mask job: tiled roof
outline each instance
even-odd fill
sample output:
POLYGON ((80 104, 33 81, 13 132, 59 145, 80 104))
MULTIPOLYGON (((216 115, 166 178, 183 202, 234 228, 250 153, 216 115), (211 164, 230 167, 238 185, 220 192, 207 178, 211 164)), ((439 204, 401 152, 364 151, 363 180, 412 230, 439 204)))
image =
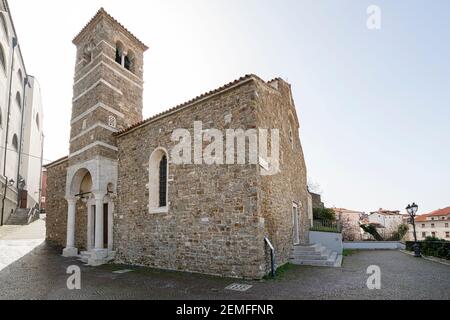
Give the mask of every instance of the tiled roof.
POLYGON ((365 213, 361 211, 351 210, 343 208, 331 208, 337 213, 359 213, 357 214, 365 213))
POLYGON ((45 165, 43 165, 44 168, 48 168, 54 166, 67 160, 68 160, 68 156, 64 156, 66 157, 63 157, 59 159, 45 165))
POLYGON ((149 48, 133 34, 124 26, 108 13, 107 13, 103 7, 101 7, 94 17, 89 21, 86 25, 78 34, 73 40, 73 43, 76 44, 86 30, 98 19, 103 16, 109 19, 118 25, 122 30, 122 31, 138 43, 139 43, 143 51, 144 50, 145 51, 149 48))
POLYGON ((401 211, 395 210, 386 210, 381 208, 377 211, 371 212, 371 214, 375 214, 388 215, 401 215, 400 212, 401 211))
MULTIPOLYGON (((450 215, 450 207, 447 207, 443 209, 439 209, 427 214, 421 215, 417 217, 416 217, 415 221, 418 222, 423 222, 430 221, 432 220, 427 220, 427 218, 432 217, 445 217, 449 215, 450 215)), ((435 220, 436 221, 450 221, 450 218, 445 218, 447 219, 443 219, 435 220)))
POLYGON ((211 91, 202 94, 186 102, 155 115, 149 118, 132 125, 114 134, 117 136, 120 136, 127 133, 136 128, 146 124, 150 123, 155 120, 172 113, 178 111, 195 103, 227 89, 245 82, 253 80, 258 80, 264 82, 261 78, 253 74, 249 74, 242 77, 220 87, 211 91))

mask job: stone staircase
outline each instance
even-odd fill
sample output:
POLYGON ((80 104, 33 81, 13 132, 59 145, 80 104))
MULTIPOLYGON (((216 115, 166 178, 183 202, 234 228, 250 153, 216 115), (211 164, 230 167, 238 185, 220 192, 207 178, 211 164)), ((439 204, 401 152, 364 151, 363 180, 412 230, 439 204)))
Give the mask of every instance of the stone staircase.
POLYGON ((342 263, 342 255, 340 255, 336 252, 329 249, 319 244, 315 244, 313 245, 296 245, 292 250, 291 256, 290 263, 297 265, 319 266, 324 267, 341 267, 342 263))
POLYGON ((36 210, 28 209, 22 209, 18 208, 15 212, 11 214, 6 223, 6 225, 27 225, 33 222, 38 219, 39 219, 39 215, 36 210))

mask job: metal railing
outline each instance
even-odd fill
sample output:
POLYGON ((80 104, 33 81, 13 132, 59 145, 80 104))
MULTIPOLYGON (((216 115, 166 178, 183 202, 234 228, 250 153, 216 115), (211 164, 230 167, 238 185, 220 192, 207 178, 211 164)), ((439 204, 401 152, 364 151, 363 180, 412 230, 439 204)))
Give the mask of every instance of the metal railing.
POLYGON ((310 231, 329 232, 337 233, 341 233, 342 230, 341 225, 339 222, 328 220, 313 220, 313 225, 310 231))

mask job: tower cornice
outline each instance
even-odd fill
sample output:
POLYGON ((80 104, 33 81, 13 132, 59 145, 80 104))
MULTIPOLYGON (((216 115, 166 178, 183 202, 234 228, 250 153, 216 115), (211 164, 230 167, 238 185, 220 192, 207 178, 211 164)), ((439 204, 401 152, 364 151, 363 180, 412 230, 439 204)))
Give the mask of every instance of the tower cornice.
POLYGON ((118 26, 118 27, 123 33, 125 35, 138 44, 140 48, 144 51, 148 50, 148 46, 147 46, 141 41, 125 27, 113 17, 102 7, 96 14, 78 34, 73 40, 73 44, 77 45, 83 40, 84 35, 88 33, 90 29, 103 19, 109 20, 109 21, 118 26))

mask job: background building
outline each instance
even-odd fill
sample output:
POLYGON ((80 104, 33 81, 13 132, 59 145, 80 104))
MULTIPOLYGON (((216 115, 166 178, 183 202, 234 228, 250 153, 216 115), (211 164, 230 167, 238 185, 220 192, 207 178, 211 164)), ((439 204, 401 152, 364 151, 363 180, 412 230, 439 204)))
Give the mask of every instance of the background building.
POLYGON ((5 224, 17 207, 32 208, 39 204, 42 157, 43 133, 42 128, 43 116, 40 89, 39 85, 35 78, 28 75, 24 63, 8 4, 6 0, 1 0, 0 5, 0 191, 0 225, 5 224))
MULTIPOLYGON (((447 208, 437 210, 430 213, 419 216, 415 219, 416 225, 416 232, 418 241, 424 240, 428 237, 434 237, 450 241, 450 207, 445 207, 447 208)), ((409 233, 408 240, 414 240, 412 225, 409 229, 409 233)))
POLYGON ((403 223, 403 217, 398 210, 393 211, 391 210, 386 210, 381 208, 377 211, 371 212, 368 218, 369 223, 377 226, 377 230, 380 235, 385 239, 394 233, 398 231, 398 227, 403 223))
POLYGON ((333 208, 335 213, 336 219, 340 224, 342 228, 343 238, 344 240, 348 241, 361 240, 363 232, 360 227, 360 221, 363 214, 364 216, 364 212, 352 210, 341 208, 333 208))

